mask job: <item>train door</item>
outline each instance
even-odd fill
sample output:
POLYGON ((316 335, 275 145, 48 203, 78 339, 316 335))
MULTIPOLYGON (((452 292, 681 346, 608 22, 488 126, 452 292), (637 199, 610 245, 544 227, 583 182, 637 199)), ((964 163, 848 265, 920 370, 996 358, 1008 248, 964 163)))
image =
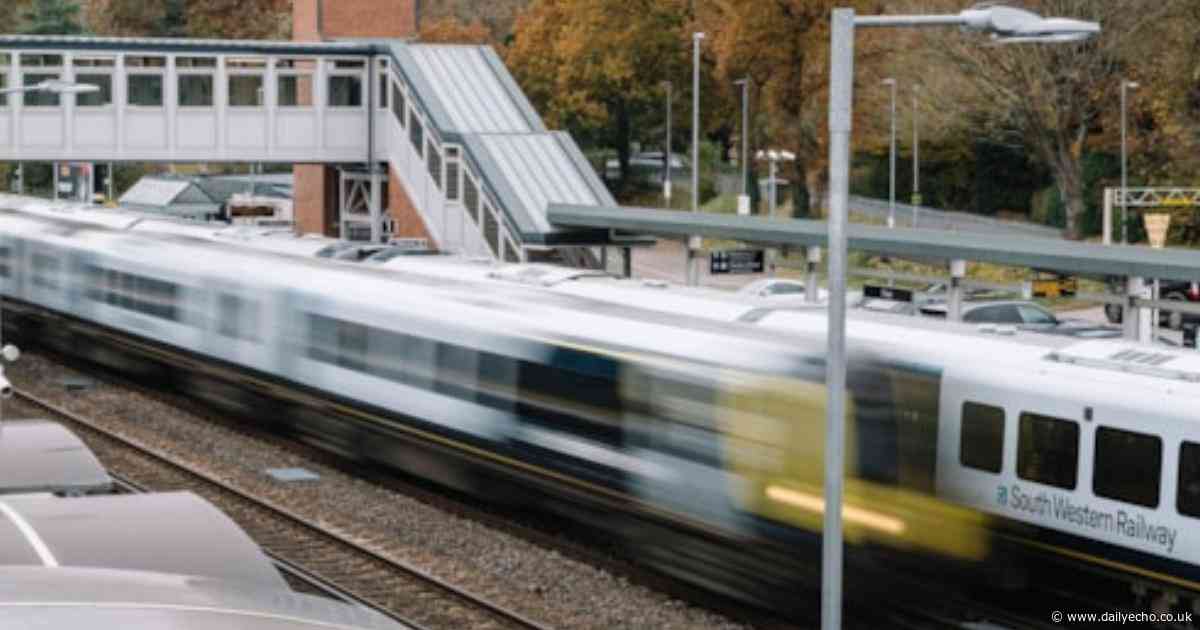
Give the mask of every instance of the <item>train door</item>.
POLYGON ((269 366, 270 335, 265 318, 270 311, 269 301, 271 294, 267 291, 256 291, 247 284, 237 283, 223 278, 209 280, 194 291, 207 295, 206 305, 209 312, 206 318, 210 328, 205 347, 207 353, 234 364, 262 370, 269 366))

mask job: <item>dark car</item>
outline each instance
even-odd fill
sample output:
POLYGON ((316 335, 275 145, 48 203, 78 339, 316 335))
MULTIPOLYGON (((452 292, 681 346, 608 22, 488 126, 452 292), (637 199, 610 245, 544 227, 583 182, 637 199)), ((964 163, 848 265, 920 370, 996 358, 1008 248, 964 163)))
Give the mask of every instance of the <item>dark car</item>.
MULTIPOLYGON (((1160 295, 1162 300, 1195 303, 1200 303, 1200 285, 1196 283, 1176 281, 1160 281, 1160 295)), ((1200 324, 1200 315, 1175 311, 1160 310, 1159 326, 1164 326, 1174 330, 1179 330, 1186 324, 1200 324)), ((1122 323, 1123 317, 1123 306, 1108 303, 1105 307, 1105 315, 1109 322, 1116 324, 1122 323)))
MULTIPOLYGON (((1064 320, 1045 308, 1033 302, 1016 300, 965 303, 962 308, 962 319, 964 323, 1009 325, 1027 331, 1084 338, 1118 338, 1123 334, 1119 329, 1095 324, 1080 320, 1064 320)), ((948 306, 940 303, 924 305, 920 310, 923 315, 946 318, 948 306)))

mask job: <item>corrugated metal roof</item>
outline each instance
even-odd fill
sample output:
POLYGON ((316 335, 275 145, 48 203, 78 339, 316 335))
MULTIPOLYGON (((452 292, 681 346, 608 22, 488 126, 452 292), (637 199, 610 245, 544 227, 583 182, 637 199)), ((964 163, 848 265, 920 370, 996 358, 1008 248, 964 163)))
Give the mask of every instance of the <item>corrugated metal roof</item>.
POLYGON ((192 185, 188 180, 164 179, 153 177, 143 177, 120 198, 120 204, 147 206, 168 206, 187 189, 192 185))
POLYGON ((440 132, 483 133, 525 133, 543 130, 540 121, 524 101, 524 97, 511 81, 502 65, 493 62, 490 48, 476 46, 415 44, 398 46, 398 58, 407 73, 419 75, 422 100, 436 99, 438 107, 428 107, 440 132))
POLYGON ((479 165, 522 232, 549 232, 553 229, 546 217, 548 206, 553 203, 577 205, 597 205, 601 203, 588 177, 596 174, 580 170, 562 143, 570 140, 558 134, 542 133, 538 134, 477 134, 466 138, 468 146, 475 150, 479 165), (526 216, 517 216, 518 211, 526 216))

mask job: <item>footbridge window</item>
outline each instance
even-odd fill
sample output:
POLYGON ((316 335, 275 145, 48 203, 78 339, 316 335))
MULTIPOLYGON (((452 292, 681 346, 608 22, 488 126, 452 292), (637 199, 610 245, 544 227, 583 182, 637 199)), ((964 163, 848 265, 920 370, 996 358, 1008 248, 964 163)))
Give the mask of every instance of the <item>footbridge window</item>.
POLYGON ((392 88, 391 107, 394 117, 402 129, 406 126, 406 121, 405 117, 406 109, 406 100, 401 87, 397 84, 393 83, 392 88))
POLYGON ((316 66, 316 61, 309 59, 281 59, 276 62, 277 80, 276 78, 278 106, 288 108, 311 108, 315 105, 314 90, 314 73, 316 66))
POLYGON ((378 91, 376 96, 378 109, 386 110, 389 106, 390 82, 390 74, 388 70, 389 66, 387 60, 379 60, 377 68, 377 86, 378 91))
POLYGON ((129 56, 125 58, 128 105, 133 107, 160 108, 164 106, 164 77, 166 66, 166 58, 159 56, 129 56))
POLYGON ((113 73, 115 65, 115 57, 75 57, 72 62, 75 72, 74 83, 97 86, 98 91, 89 93, 81 93, 76 96, 76 103, 78 107, 91 108, 110 106, 113 102, 113 73))
POLYGON ((11 55, 4 53, 0 53, 0 108, 8 107, 8 96, 2 92, 9 87, 9 83, 8 79, 11 66, 11 55))
POLYGON ((1024 412, 1020 417, 1018 449, 1018 476, 1026 480, 1070 490, 1074 489, 1077 484, 1079 441, 1079 424, 1072 421, 1024 412))
MULTIPOLYGON (((21 54, 20 58, 23 74, 23 85, 27 87, 33 87, 45 81, 61 79, 63 68, 64 57, 60 54, 21 54)), ((24 92, 24 106, 29 107, 60 107, 60 95, 52 92, 34 91, 24 92)))
POLYGON ((442 178, 442 163, 440 151, 431 139, 427 144, 428 171, 433 179, 436 186, 441 189, 443 185, 442 178))
POLYGON ((1163 445, 1161 438, 1151 435, 1120 430, 1101 426, 1095 433, 1095 470, 1093 478, 1093 491, 1098 496, 1156 509, 1159 503, 1163 445))
POLYGON ((179 107, 208 108, 214 106, 214 77, 216 65, 216 59, 207 57, 177 57, 176 62, 176 67, 178 74, 179 102, 179 107))
POLYGON ((334 108, 359 108, 364 105, 363 88, 364 84, 365 62, 360 60, 330 60, 329 65, 330 74, 328 82, 329 91, 328 98, 328 106, 334 108))
POLYGON ((423 124, 418 116, 414 114, 410 119, 410 140, 419 158, 424 159, 422 154, 424 142, 424 129, 423 124))
POLYGON ((446 198, 450 201, 456 201, 460 200, 461 184, 460 180, 461 174, 461 152, 458 147, 450 146, 445 146, 445 184, 446 198))
POLYGON ((229 107, 260 108, 265 104, 264 75, 266 68, 266 59, 236 59, 233 58, 226 60, 229 107))

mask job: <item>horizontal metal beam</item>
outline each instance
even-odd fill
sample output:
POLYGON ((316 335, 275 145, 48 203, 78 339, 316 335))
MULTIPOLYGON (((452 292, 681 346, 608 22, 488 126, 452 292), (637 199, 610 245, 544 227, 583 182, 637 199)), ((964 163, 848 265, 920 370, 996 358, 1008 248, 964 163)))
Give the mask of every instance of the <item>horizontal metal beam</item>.
MULTIPOLYGON (((850 249, 875 254, 948 260, 966 260, 1092 276, 1118 276, 1183 280, 1200 282, 1200 251, 1175 249, 1153 250, 1145 247, 1111 246, 1044 238, 881 227, 853 224, 848 231, 850 249)), ((647 235, 684 237, 691 235, 769 245, 824 246, 827 240, 827 225, 822 221, 786 220, 703 213, 697 214, 660 210, 551 204, 547 212, 550 223, 561 228, 605 228, 647 235)))

